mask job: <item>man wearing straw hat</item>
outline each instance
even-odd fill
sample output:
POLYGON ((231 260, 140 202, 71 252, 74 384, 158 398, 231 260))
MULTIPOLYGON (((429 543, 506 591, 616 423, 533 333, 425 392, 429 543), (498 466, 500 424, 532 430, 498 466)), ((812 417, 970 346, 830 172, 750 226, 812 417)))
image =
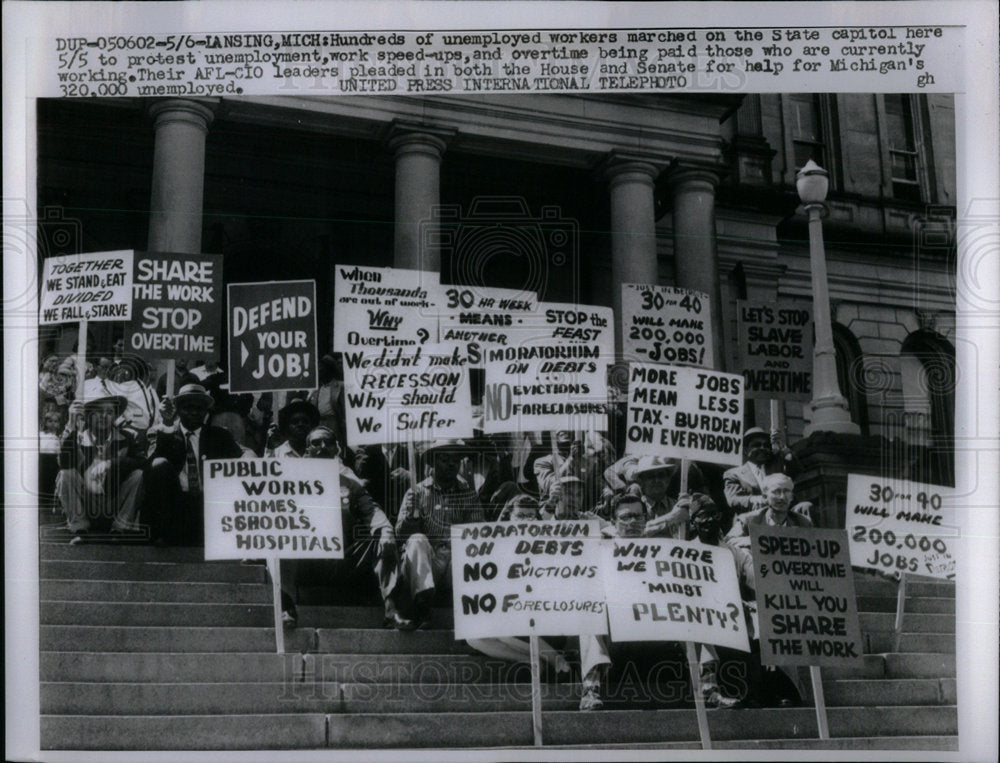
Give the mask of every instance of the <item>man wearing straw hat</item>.
POLYGON ((167 546, 186 542, 200 544, 203 536, 204 511, 202 462, 207 459, 240 458, 244 452, 228 430, 206 424, 207 417, 214 404, 213 398, 201 384, 190 383, 182 386, 172 399, 168 398, 161 403, 160 412, 163 426, 153 426, 147 434, 151 446, 150 463, 146 476, 147 496, 144 509, 154 545, 167 546))
POLYGON ((61 441, 58 472, 55 489, 57 498, 67 516, 67 527, 73 535, 70 543, 83 542, 91 528, 91 519, 113 513, 112 531, 119 533, 136 530, 136 515, 142 493, 143 472, 146 462, 134 432, 117 426, 116 422, 127 406, 126 398, 118 395, 109 395, 104 391, 96 391, 93 396, 74 401, 69 407, 69 420, 61 441))
POLYGON ((437 588, 449 585, 451 560, 450 531, 451 525, 486 521, 485 515, 475 490, 458 474, 466 445, 462 440, 437 440, 424 447, 423 458, 431 465, 431 476, 415 485, 404 495, 396 525, 396 536, 402 544, 400 588, 404 594, 409 593, 413 619, 418 622, 426 621, 430 614, 430 605, 437 588))

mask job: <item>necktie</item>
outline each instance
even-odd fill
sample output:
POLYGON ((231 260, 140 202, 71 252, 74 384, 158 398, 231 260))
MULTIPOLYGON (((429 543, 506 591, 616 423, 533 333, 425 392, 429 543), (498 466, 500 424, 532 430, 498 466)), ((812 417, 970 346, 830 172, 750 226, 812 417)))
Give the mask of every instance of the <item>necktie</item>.
POLYGON ((193 442, 193 438, 196 432, 188 432, 186 436, 186 472, 188 483, 188 491, 192 493, 200 493, 201 489, 197 459, 194 451, 193 442))

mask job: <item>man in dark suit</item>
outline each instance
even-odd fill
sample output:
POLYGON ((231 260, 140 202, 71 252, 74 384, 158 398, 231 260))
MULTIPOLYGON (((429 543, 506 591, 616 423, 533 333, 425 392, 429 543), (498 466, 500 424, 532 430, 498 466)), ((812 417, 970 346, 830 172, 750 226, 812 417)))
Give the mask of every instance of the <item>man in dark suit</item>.
MULTIPOLYGON (((747 460, 740 466, 729 469, 723 474, 724 489, 726 501, 736 515, 758 510, 766 505, 766 500, 763 494, 763 484, 766 477, 772 474, 782 474, 794 478, 798 470, 797 464, 790 450, 784 448, 776 451, 771 448, 771 437, 760 427, 752 427, 744 432, 744 450, 747 460)), ((812 504, 808 502, 799 502, 794 505, 792 510, 811 519, 812 504)))
POLYGON ((188 543, 203 544, 204 505, 203 494, 203 461, 207 459, 238 458, 244 453, 228 430, 206 424, 208 414, 213 406, 213 398, 201 384, 184 384, 174 397, 161 403, 160 409, 163 426, 154 427, 147 433, 150 443, 150 464, 145 477, 146 495, 144 518, 149 526, 154 545, 164 546, 188 543))

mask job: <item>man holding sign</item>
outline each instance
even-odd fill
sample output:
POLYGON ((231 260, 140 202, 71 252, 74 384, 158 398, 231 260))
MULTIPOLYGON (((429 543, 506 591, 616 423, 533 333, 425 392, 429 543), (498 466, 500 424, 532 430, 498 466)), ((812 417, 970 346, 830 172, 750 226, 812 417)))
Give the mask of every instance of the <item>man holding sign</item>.
POLYGON ((147 492, 146 507, 154 545, 167 546, 185 542, 200 542, 203 529, 203 477, 202 462, 207 459, 240 458, 244 452, 227 430, 206 424, 207 417, 214 404, 213 398, 201 384, 185 384, 172 399, 168 398, 161 403, 160 412, 163 425, 152 427, 148 433, 151 445, 150 465, 146 479, 147 492))
POLYGON ((428 619, 430 612, 430 605, 437 587, 450 583, 451 551, 451 525, 486 521, 476 491, 458 474, 463 455, 464 441, 434 441, 424 449, 424 457, 431 460, 432 475, 409 490, 404 497, 396 523, 396 533, 403 545, 402 550, 402 588, 409 587, 413 618, 419 622, 428 619))

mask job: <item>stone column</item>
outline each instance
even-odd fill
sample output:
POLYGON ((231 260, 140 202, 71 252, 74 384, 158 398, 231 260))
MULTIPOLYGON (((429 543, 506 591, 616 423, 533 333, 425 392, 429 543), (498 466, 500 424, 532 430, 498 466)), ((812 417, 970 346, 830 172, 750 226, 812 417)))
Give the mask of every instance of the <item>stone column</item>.
POLYGON ((205 154, 205 139, 209 125, 213 118, 213 110, 203 103, 184 99, 170 99, 156 102, 149 109, 155 121, 155 139, 148 246, 148 250, 187 253, 199 253, 201 248, 205 154))
POLYGON ((424 232, 435 208, 440 204, 440 163, 446 147, 446 132, 430 128, 397 124, 393 128, 388 144, 395 157, 395 208, 394 267, 440 273, 440 254, 438 246, 424 232))
POLYGON ((654 180, 661 170, 652 162, 617 154, 609 159, 605 171, 610 193, 612 304, 615 313, 617 344, 619 352, 623 346, 621 284, 626 283, 641 283, 656 284, 658 280, 657 253, 654 206, 654 180))
POLYGON ((677 286, 702 291, 710 296, 713 338, 712 369, 725 370, 723 347, 722 319, 715 223, 715 189, 720 176, 714 169, 680 164, 669 176, 673 200, 673 223, 676 278, 677 286))

